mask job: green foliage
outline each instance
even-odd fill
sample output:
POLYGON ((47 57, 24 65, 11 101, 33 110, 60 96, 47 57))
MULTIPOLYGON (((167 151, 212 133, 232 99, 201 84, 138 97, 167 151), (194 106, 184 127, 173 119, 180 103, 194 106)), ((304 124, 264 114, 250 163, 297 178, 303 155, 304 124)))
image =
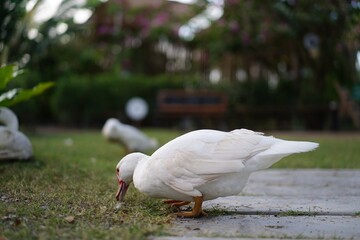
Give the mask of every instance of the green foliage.
MULTIPOLYGON (((325 104, 338 98, 332 86, 335 81, 350 87, 356 78, 355 72, 354 55, 359 45, 359 30, 360 8, 356 7, 353 2, 339 0, 310 2, 306 0, 292 1, 263 1, 259 0, 247 1, 224 1, 224 15, 219 19, 212 22, 209 28, 198 33, 193 41, 187 42, 180 40, 176 29, 198 13, 202 12, 210 2, 202 1, 180 14, 169 14, 167 1, 159 7, 152 6, 125 9, 121 2, 115 1, 102 2, 98 0, 88 0, 86 6, 96 11, 89 23, 81 25, 75 23, 66 16, 73 0, 63 1, 60 7, 61 11, 55 17, 39 26, 37 39, 27 39, 27 30, 31 23, 32 14, 25 10, 26 0, 4 0, 0 6, 1 33, 0 44, 6 46, 10 62, 18 60, 20 64, 27 64, 32 74, 23 82, 36 84, 52 80, 60 84, 50 92, 19 107, 24 114, 31 109, 31 118, 58 119, 60 123, 83 125, 95 124, 110 116, 123 118, 124 107, 127 100, 134 95, 145 98, 150 105, 150 119, 155 109, 155 97, 158 90, 165 88, 187 88, 189 83, 193 88, 195 76, 187 82, 187 77, 174 77, 163 74, 169 69, 167 65, 176 59, 167 59, 166 54, 157 50, 159 40, 165 40, 173 44, 187 48, 191 53, 184 71, 193 75, 206 75, 212 66, 226 65, 233 74, 226 77, 232 85, 218 88, 229 96, 231 111, 240 103, 252 108, 257 107, 325 104), (304 45, 304 38, 309 32, 319 37, 319 42, 315 49, 307 49, 304 45), (278 88, 269 87, 266 76, 269 70, 280 78, 278 88), (249 79, 244 83, 235 83, 235 72, 240 68, 247 72, 249 79), (68 27, 66 33, 49 36, 59 23, 66 23, 68 27), (249 74, 252 63, 260 66, 262 72, 259 80, 249 74), (235 56, 229 65, 221 58, 226 55, 235 56), (121 32, 117 24, 110 19, 121 19, 121 32), (121 68, 121 73, 115 73, 114 68, 121 68), (146 77, 139 74, 149 74, 153 77, 146 77), (201 58, 196 57, 197 52, 201 52, 201 58), (11 15, 11 21, 6 20, 11 15), (31 56, 27 61, 25 56, 31 56), (126 77, 128 73, 135 74, 126 77)), ((2 96, 5 97, 17 94, 24 97, 27 95, 14 90, 2 96)), ((205 83, 198 81, 198 85, 205 83)))
MULTIPOLYGON (((52 82, 43 82, 45 83, 40 83, 34 87, 30 89, 13 88, 13 89, 8 90, 0 95, 0 106, 11 106, 23 101, 25 101, 29 99, 34 96, 38 95, 42 93, 46 90, 54 85, 54 83, 52 82)), ((9 65, 0 68, 0 90, 1 90, 7 87, 8 83, 13 79, 15 74, 16 74, 14 65, 9 65)))
POLYGON ((9 66, 5 66, 1 68, 0 69, 0 89, 4 89, 7 85, 9 81, 13 78, 14 70, 14 66, 12 65, 7 65, 9 66))
MULTIPOLYGON (((193 42, 194 45, 208 51, 211 59, 215 66, 222 61, 222 57, 230 55, 241 58, 243 63, 233 67, 235 72, 237 68, 244 68, 248 70, 252 63, 261 64, 262 68, 274 72, 281 78, 291 78, 297 83, 297 87, 305 89, 307 84, 318 94, 334 88, 332 78, 344 85, 351 85, 357 80, 354 57, 359 49, 359 43, 360 9, 355 1, 336 0, 332 1, 318 1, 314 2, 305 0, 293 1, 281 1, 277 0, 267 1, 256 0, 250 1, 241 1, 233 0, 224 2, 224 15, 217 21, 213 22, 210 27, 196 36, 193 42), (279 62, 286 66, 286 70, 279 70, 279 62), (306 71, 311 71, 312 76, 308 77, 304 76, 306 71)), ((308 96, 308 91, 303 93, 308 96)))
POLYGON ((125 118, 124 114, 126 102, 131 98, 136 96, 144 98, 150 106, 150 120, 154 110, 157 92, 161 89, 178 88, 183 88, 184 82, 191 84, 196 81, 190 78, 184 80, 185 76, 177 76, 165 75, 153 77, 140 75, 128 76, 123 76, 116 72, 93 75, 75 75, 64 77, 58 80, 52 99, 52 108, 54 113, 61 123, 66 124, 87 126, 101 123, 110 117, 117 117, 121 119, 125 118))
POLYGON ((11 106, 23 101, 25 101, 29 99, 34 96, 41 94, 46 90, 54 85, 54 83, 52 82, 48 82, 46 83, 41 83, 31 89, 13 89, 8 91, 0 96, 0 106, 11 106))
POLYGON ((2 34, 0 34, 0 43, 2 43, 7 44, 15 34, 17 30, 17 22, 20 19, 26 14, 25 5, 27 1, 23 0, 3 0, 0 4, 0 30, 2 34))
POLYGON ((26 52, 23 47, 27 44, 28 40, 27 38, 24 38, 24 32, 25 26, 29 20, 25 20, 26 14, 26 3, 29 1, 23 0, 4 0, 0 2, 0 64, 1 66, 10 62, 18 61, 23 57, 26 52))

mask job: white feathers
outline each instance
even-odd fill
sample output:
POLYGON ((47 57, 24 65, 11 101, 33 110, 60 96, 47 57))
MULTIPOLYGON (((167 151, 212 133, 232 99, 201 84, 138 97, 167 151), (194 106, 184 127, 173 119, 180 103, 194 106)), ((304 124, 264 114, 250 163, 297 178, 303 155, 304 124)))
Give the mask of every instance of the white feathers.
POLYGON ((207 200, 223 196, 236 195, 243 189, 251 172, 263 169, 269 167, 280 159, 293 153, 304 152, 315 149, 318 145, 317 143, 279 140, 277 138, 265 136, 261 133, 257 133, 246 129, 240 129, 229 132, 224 132, 212 130, 200 130, 191 132, 183 135, 169 142, 160 148, 149 157, 145 156, 140 159, 134 155, 129 155, 121 161, 135 161, 136 165, 133 175, 134 184, 137 189, 154 197, 158 197, 174 199, 184 201, 191 201, 194 196, 202 196, 207 200))
POLYGON ((123 124, 118 120, 114 118, 108 119, 103 127, 102 132, 103 136, 108 140, 122 144, 126 149, 127 153, 136 151, 145 152, 152 149, 157 148, 158 144, 156 139, 150 138, 148 137, 138 129, 130 125, 123 124))
POLYGON ((10 109, 2 107, 0 110, 0 123, 4 125, 0 127, 0 159, 29 159, 33 153, 32 146, 28 138, 22 133, 18 131, 18 120, 16 116, 10 109))

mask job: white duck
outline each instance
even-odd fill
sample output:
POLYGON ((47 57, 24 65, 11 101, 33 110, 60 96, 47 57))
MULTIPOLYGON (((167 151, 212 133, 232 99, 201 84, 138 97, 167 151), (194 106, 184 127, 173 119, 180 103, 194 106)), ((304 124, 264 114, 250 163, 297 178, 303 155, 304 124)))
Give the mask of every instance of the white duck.
POLYGON ((142 132, 138 129, 130 125, 123 124, 118 120, 114 118, 111 118, 106 121, 104 127, 103 125, 102 133, 105 138, 110 141, 115 142, 122 144, 125 148, 126 153, 136 152, 134 151, 144 152, 148 150, 155 149, 158 145, 156 139, 150 138, 148 137, 142 132))
POLYGON ((118 201, 122 201, 130 183, 134 181, 134 186, 140 191, 152 197, 172 199, 164 202, 170 203, 175 206, 187 205, 193 200, 195 204, 191 212, 179 212, 177 216, 192 217, 198 217, 202 215, 202 201, 239 194, 244 187, 250 174, 255 171, 268 168, 280 159, 293 153, 306 152, 315 149, 318 143, 282 140, 245 129, 240 129, 229 132, 225 132, 213 130, 198 130, 183 135, 169 142, 160 148, 150 156, 139 153, 133 153, 126 156, 118 163, 116 168, 119 187, 116 197, 118 201))
POLYGON ((28 159, 32 157, 33 153, 32 146, 28 138, 22 133, 18 129, 18 120, 16 116, 10 109, 1 106, 0 111, 0 123, 3 124, 0 128, 0 159, 4 160, 5 159, 28 159))

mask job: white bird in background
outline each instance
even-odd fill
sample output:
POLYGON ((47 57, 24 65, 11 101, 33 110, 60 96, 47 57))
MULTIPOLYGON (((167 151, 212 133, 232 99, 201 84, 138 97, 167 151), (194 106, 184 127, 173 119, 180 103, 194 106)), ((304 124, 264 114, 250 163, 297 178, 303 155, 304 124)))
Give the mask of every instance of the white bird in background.
POLYGON ((114 118, 109 118, 106 122, 102 129, 102 133, 105 138, 110 141, 119 143, 123 145, 127 154, 133 152, 137 151, 141 152, 145 152, 149 150, 157 148, 158 144, 157 140, 153 138, 150 138, 138 129, 130 125, 123 124, 118 120, 114 118))
POLYGON ((31 143, 27 137, 22 133, 18 129, 18 121, 17 116, 9 109, 1 106, 0 111, 0 122, 3 126, 0 126, 0 160, 17 159, 28 159, 32 157, 33 151, 31 143))
POLYGON ((190 217, 198 217, 205 214, 202 210, 202 201, 239 194, 242 190, 252 172, 268 168, 282 158, 291 154, 310 151, 318 147, 318 143, 298 141, 288 141, 279 139, 246 129, 239 129, 229 132, 225 132, 213 130, 199 130, 187 133, 169 142, 157 150, 150 156, 140 153, 133 153, 126 156, 118 163, 116 168, 119 187, 116 197, 118 201, 122 202, 130 183, 134 181, 134 186, 140 191, 152 197, 170 199, 165 201, 173 206, 179 206, 186 205, 193 201, 196 202, 191 212, 179 212, 177 216, 190 217))

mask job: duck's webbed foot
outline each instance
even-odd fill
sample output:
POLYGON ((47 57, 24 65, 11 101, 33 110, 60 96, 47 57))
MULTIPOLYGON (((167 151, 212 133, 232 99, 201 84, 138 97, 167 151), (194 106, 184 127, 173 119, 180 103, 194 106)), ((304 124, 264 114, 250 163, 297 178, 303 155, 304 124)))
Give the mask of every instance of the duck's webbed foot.
POLYGON ((179 207, 184 206, 189 204, 191 203, 187 201, 171 200, 163 200, 163 203, 168 204, 172 207, 179 207))
POLYGON ((192 211, 186 211, 180 212, 176 214, 179 217, 189 217, 195 218, 208 215, 202 210, 203 197, 201 196, 199 197, 195 197, 193 198, 195 203, 194 207, 193 207, 192 211))

